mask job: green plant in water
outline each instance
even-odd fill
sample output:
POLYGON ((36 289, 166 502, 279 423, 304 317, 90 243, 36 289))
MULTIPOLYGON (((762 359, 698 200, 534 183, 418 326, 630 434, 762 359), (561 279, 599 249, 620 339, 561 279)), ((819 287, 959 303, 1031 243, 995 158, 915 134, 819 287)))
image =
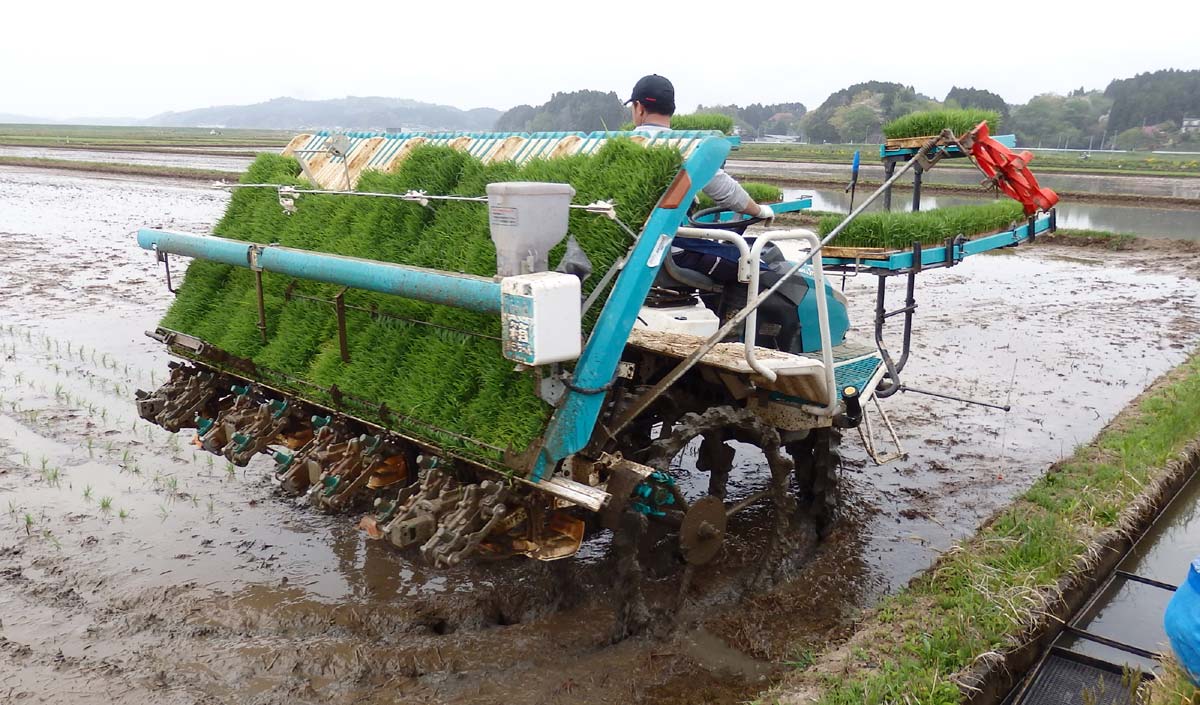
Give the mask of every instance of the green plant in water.
POLYGON ((99 507, 101 511, 106 513, 110 511, 112 507, 113 498, 109 496, 105 496, 100 499, 99 503, 99 507))

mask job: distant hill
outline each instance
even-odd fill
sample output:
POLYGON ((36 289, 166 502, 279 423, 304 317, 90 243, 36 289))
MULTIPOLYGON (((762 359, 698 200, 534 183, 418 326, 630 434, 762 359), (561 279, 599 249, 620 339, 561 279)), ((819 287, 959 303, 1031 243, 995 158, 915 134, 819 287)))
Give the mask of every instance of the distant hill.
POLYGON ((832 94, 816 109, 806 114, 801 122, 801 129, 811 142, 867 142, 881 139, 881 128, 886 122, 911 112, 933 108, 939 105, 937 101, 916 92, 913 87, 891 82, 869 81, 849 86, 832 94))
POLYGON ((338 99, 312 101, 283 97, 252 105, 218 106, 179 112, 167 112, 148 118, 143 124, 156 126, 203 127, 303 129, 314 128, 371 129, 403 128, 417 130, 491 130, 501 112, 490 107, 468 110, 404 99, 379 97, 349 97, 338 99))
POLYGON ((0 123, 11 124, 49 124, 55 121, 44 118, 25 115, 6 113, 0 112, 0 123))
POLYGON ((1114 132, 1167 122, 1173 123, 1174 129, 1179 129, 1182 120, 1186 117, 1200 117, 1200 70, 1187 71, 1168 69, 1112 81, 1103 94, 1113 102, 1107 128, 1114 132))

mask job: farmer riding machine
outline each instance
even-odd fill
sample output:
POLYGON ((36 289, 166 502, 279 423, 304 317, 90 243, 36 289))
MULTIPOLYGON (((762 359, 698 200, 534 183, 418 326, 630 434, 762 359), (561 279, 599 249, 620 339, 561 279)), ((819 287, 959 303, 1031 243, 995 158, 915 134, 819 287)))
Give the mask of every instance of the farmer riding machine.
MULTIPOLYGON (((694 567, 720 554, 730 517, 769 500, 774 521, 767 547, 781 551, 800 532, 816 537, 837 508, 840 437, 874 415, 890 429, 878 400, 898 390, 913 320, 912 275, 925 269, 952 266, 968 254, 1020 243, 1053 226, 1052 193, 1029 186, 1024 156, 1000 151, 982 126, 960 138, 946 131, 914 148, 910 165, 927 170, 945 156, 972 155, 998 186, 1026 201, 1029 220, 983 240, 956 239, 909 252, 825 255, 822 248, 884 191, 874 193, 822 240, 800 228, 748 229, 756 219, 692 208, 699 191, 720 168, 736 139, 709 132, 482 134, 319 134, 297 136, 287 148, 283 177, 263 179, 257 163, 238 186, 218 237, 143 228, 137 241, 166 264, 170 288, 170 254, 195 258, 166 319, 151 335, 179 359, 158 391, 137 393, 140 416, 171 430, 195 427, 197 445, 241 467, 260 455, 271 459, 278 486, 323 510, 355 511, 369 535, 418 550, 433 565, 453 565, 474 554, 559 559, 575 554, 588 531, 611 527, 633 544, 651 523, 677 535, 678 556, 694 567), (881 282, 875 342, 851 341, 846 298, 827 281, 828 272, 878 274, 881 282), (671 165, 637 211, 637 193, 612 171, 640 150, 671 165), (736 265, 736 281, 722 283, 673 260, 681 249, 711 253, 736 265), (755 445, 765 457, 761 479, 730 493, 737 443, 755 445), (908 302, 897 312, 883 310, 883 281, 896 274, 909 276, 908 302), (895 361, 882 341, 883 320, 905 315, 904 351, 895 361), (699 482, 677 461, 690 445, 699 482), (322 240, 313 229, 332 225, 333 235, 322 240)), ((776 206, 776 213, 808 207, 803 200, 776 206)))

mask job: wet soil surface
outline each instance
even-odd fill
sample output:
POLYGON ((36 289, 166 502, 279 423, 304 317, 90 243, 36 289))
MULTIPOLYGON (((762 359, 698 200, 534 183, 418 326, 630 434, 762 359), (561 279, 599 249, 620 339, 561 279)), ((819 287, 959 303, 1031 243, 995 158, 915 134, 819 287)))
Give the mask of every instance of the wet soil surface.
MULTIPOLYGON (((191 431, 172 434, 136 419, 132 393, 161 383, 168 358, 142 331, 154 327, 171 299, 152 256, 135 245, 134 230, 146 224, 203 233, 221 216, 227 195, 161 179, 103 178, 0 168, 0 606, 0 702, 242 703, 367 702, 526 703, 741 702, 852 628, 855 612, 904 582, 1028 485, 1051 463, 1085 442, 1156 376, 1183 360, 1200 338, 1195 256, 1037 246, 969 260, 955 269, 920 275, 917 335, 905 382, 915 387, 1013 405, 1011 414, 909 393, 884 401, 909 456, 879 468, 868 461, 855 432, 845 437, 845 517, 811 559, 798 565, 763 566, 759 558, 770 513, 766 508, 738 515, 718 563, 696 576, 682 609, 673 610, 682 570, 667 542, 648 550, 648 597, 657 609, 651 634, 613 643, 614 563, 604 533, 588 541, 576 559, 551 563, 516 560, 431 570, 412 555, 366 539, 352 517, 320 515, 274 493, 266 459, 241 470, 191 447, 191 431)), ((764 488, 768 474, 761 457, 741 447, 731 487, 733 499, 764 488)), ((846 283, 859 336, 868 336, 875 281, 861 276, 846 283)))
POLYGON ((221 154, 214 150, 206 150, 204 154, 170 151, 156 152, 139 150, 135 151, 41 147, 0 146, 0 156, 9 156, 114 163, 195 168, 239 172, 243 171, 253 162, 253 157, 221 154))

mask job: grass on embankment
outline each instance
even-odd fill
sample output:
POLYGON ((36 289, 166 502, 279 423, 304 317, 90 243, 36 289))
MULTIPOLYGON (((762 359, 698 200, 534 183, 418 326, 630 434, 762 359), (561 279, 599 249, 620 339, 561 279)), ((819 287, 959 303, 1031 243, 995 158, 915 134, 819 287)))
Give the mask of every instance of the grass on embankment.
POLYGON ((30 167, 112 174, 163 177, 212 181, 218 180, 237 181, 241 174, 237 172, 219 170, 153 165, 85 161, 22 157, 0 156, 0 166, 30 167))
POLYGON ((972 538, 946 552, 930 570, 914 579, 904 591, 884 600, 847 644, 817 660, 816 665, 794 674, 763 701, 789 703, 814 702, 826 705, 866 705, 887 703, 958 704, 965 699, 959 683, 969 680, 973 668, 996 662, 1028 642, 1048 621, 1064 590, 1098 561, 1105 539, 1130 533, 1152 513, 1154 498, 1180 472, 1169 463, 1200 435, 1200 355, 1196 355, 1162 378, 1107 426, 1095 441, 1053 467, 1010 506, 992 519, 972 538))

